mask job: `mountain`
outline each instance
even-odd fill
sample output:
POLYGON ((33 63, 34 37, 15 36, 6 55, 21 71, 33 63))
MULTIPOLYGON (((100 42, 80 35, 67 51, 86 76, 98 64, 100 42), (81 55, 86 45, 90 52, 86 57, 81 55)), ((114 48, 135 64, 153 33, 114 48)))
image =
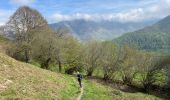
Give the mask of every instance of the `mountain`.
POLYGON ((66 29, 70 31, 72 35, 81 40, 87 40, 93 38, 91 39, 102 40, 110 40, 119 36, 126 32, 130 32, 143 28, 145 26, 150 25, 155 21, 143 22, 130 22, 124 23, 113 21, 105 21, 107 20, 99 21, 89 21, 81 19, 78 20, 64 21, 57 23, 52 24, 48 25, 54 30, 58 30, 56 29, 62 28, 66 29))
POLYGON ((4 26, 0 26, 0 35, 3 35, 4 31, 4 26))
POLYGON ((124 35, 114 40, 115 41, 119 43, 117 44, 128 44, 137 46, 139 49, 152 51, 169 50, 170 50, 170 16, 168 16, 163 19, 152 25, 136 31, 124 34, 124 35))

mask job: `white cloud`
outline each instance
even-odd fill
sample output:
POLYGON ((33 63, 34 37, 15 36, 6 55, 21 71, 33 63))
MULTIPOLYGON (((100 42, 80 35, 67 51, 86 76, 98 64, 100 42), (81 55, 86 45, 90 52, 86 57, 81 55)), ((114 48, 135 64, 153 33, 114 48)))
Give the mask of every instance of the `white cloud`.
POLYGON ((55 14, 51 17, 49 18, 53 18, 51 19, 59 21, 68 20, 80 19, 93 20, 94 15, 87 14, 83 13, 77 13, 70 15, 66 15, 58 13, 55 14))
POLYGON ((133 9, 128 12, 123 13, 119 13, 103 14, 91 14, 81 13, 77 13, 70 15, 66 15, 58 13, 55 14, 51 17, 50 18, 54 21, 72 20, 79 19, 91 20, 95 21, 106 20, 110 20, 124 22, 135 21, 133 22, 137 21, 141 20, 140 21, 144 19, 143 15, 144 17, 144 14, 143 9, 139 8, 137 9, 133 9))
MULTIPOLYGON (((92 20, 96 21, 101 20, 110 20, 124 22, 134 22, 148 20, 156 19, 160 19, 165 17, 169 15, 170 15, 170 0, 159 0, 159 1, 152 3, 146 6, 143 6, 139 8, 135 8, 128 10, 126 10, 126 12, 122 10, 122 11, 117 13, 101 14, 94 14, 80 13, 76 13, 69 15, 58 13, 53 14, 50 18, 50 20, 55 21, 71 20, 78 19, 92 20)), ((147 2, 149 1, 147 0, 142 0, 147 2)))
POLYGON ((144 16, 144 12, 142 8, 137 8, 139 9, 133 9, 128 12, 124 13, 118 13, 112 16, 114 17, 111 19, 116 20, 123 22, 129 22, 129 21, 133 22, 134 20, 134 22, 144 20, 145 19, 144 16))
POLYGON ((170 15, 170 9, 169 11, 170 7, 170 0, 160 0, 155 4, 154 4, 144 10, 146 10, 146 15, 150 18, 162 18, 166 16, 170 15))
POLYGON ((10 0, 10 3, 18 5, 27 5, 31 4, 35 2, 35 0, 10 0))

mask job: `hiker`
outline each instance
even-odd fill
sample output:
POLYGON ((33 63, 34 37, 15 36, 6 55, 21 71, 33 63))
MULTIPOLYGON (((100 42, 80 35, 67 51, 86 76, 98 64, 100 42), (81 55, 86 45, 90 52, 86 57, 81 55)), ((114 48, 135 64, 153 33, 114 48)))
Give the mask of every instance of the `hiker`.
POLYGON ((82 75, 78 72, 77 73, 77 79, 79 83, 81 89, 82 86, 82 82, 81 84, 82 79, 82 75))

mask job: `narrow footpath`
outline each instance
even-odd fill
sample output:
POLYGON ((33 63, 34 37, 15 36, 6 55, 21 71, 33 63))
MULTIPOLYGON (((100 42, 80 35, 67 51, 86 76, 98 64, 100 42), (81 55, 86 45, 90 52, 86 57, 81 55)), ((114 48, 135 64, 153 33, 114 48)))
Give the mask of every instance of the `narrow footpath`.
POLYGON ((81 89, 80 87, 80 91, 81 91, 78 97, 77 96, 77 100, 81 100, 81 99, 83 95, 84 89, 83 85, 81 89))

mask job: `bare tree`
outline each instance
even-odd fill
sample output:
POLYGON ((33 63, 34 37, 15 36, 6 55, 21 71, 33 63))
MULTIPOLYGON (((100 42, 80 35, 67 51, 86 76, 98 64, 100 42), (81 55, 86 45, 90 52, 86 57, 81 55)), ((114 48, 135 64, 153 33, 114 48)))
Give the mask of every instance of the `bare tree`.
POLYGON ((42 28, 43 27, 47 26, 47 21, 43 18, 39 12, 26 6, 22 6, 24 7, 20 7, 10 18, 10 19, 6 25, 5 30, 6 33, 10 32, 14 34, 15 37, 13 37, 16 44, 16 46, 21 47, 21 52, 23 52, 25 58, 25 62, 29 62, 31 53, 31 44, 33 37, 34 37, 32 33, 37 30, 42 28))
POLYGON ((138 63, 140 63, 140 52, 137 50, 128 46, 129 45, 125 45, 122 49, 123 49, 122 54, 123 54, 123 58, 121 63, 120 66, 120 70, 122 74, 122 79, 125 84, 130 85, 131 85, 132 82, 134 77, 137 72, 138 67, 138 63))
POLYGON ((156 74, 161 72, 162 70, 163 69, 168 65, 170 64, 170 58, 168 57, 156 57, 150 54, 147 53, 142 56, 141 57, 141 61, 139 71, 141 73, 142 77, 141 84, 142 82, 145 91, 148 92, 153 84, 157 81, 157 78, 154 77, 156 74))
POLYGON ((93 73, 95 69, 99 66, 100 62, 99 59, 100 61, 101 53, 101 47, 100 43, 98 43, 95 41, 91 41, 87 43, 86 43, 83 51, 84 51, 82 58, 83 56, 83 63, 85 67, 87 72, 87 76, 92 76, 93 73))
POLYGON ((119 58, 118 49, 116 45, 111 42, 103 42, 102 45, 102 51, 101 55, 103 55, 99 58, 101 58, 101 63, 100 61, 104 74, 104 75, 103 79, 105 80, 112 79, 113 77, 113 73, 117 70, 118 66, 119 58))

